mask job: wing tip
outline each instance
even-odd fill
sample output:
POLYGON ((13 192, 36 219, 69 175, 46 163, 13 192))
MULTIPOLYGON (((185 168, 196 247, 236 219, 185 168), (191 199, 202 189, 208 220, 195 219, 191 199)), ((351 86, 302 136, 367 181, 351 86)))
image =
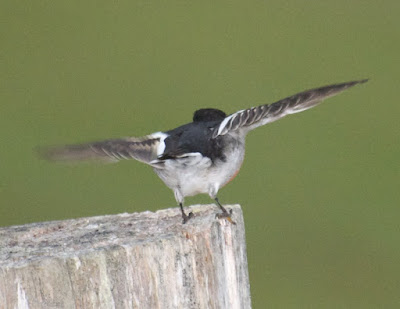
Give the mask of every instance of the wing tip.
POLYGON ((364 78, 366 79, 357 80, 349 82, 346 83, 349 84, 350 87, 358 84, 362 84, 367 82, 371 79, 369 78, 364 78))
POLYGON ((50 161, 57 161, 54 155, 54 151, 56 147, 44 146, 37 146, 32 149, 32 150, 34 154, 35 155, 40 159, 50 161))
POLYGON ((34 153, 41 159, 52 162, 60 162, 64 163, 73 162, 79 162, 90 161, 103 162, 105 163, 118 161, 110 157, 104 155, 100 155, 92 150, 90 147, 82 147, 82 145, 71 145, 69 146, 38 146, 33 149, 34 153))

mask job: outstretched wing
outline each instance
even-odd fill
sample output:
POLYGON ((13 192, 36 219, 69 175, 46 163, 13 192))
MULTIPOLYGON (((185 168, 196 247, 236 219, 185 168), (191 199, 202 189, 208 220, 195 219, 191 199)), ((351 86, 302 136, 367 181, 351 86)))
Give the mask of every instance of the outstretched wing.
POLYGON ((56 161, 83 161, 94 160, 106 162, 113 162, 124 159, 134 159, 152 165, 152 161, 157 159, 158 156, 163 153, 165 147, 164 140, 167 136, 167 134, 159 132, 150 135, 138 138, 130 137, 118 139, 114 139, 96 142, 84 144, 51 147, 39 149, 39 153, 46 159, 56 161))
POLYGON ((357 84, 366 82, 368 79, 354 81, 326 86, 305 91, 283 99, 271 104, 262 105, 248 109, 239 111, 226 117, 216 128, 212 138, 216 138, 217 136, 224 135, 240 128, 249 131, 255 128, 277 120, 289 114, 297 113, 306 110, 315 106, 322 102, 325 99, 333 96, 357 84))

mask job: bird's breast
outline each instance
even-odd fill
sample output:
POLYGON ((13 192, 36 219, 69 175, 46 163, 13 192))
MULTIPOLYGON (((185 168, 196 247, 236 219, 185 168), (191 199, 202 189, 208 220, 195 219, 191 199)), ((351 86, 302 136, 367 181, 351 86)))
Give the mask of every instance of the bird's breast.
POLYGON ((169 187, 173 190, 179 190, 183 196, 193 196, 200 193, 208 193, 212 190, 216 191, 234 179, 238 174, 244 158, 244 143, 233 138, 223 152, 223 159, 217 159, 211 160, 210 158, 199 153, 194 153, 187 157, 179 159, 171 159, 165 160, 163 169, 153 169, 165 183, 169 187))

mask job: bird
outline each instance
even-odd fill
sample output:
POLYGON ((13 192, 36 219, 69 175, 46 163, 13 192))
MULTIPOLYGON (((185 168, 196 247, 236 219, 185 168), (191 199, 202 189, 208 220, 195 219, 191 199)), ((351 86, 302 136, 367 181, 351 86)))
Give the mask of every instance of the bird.
POLYGON ((219 109, 211 108, 205 108, 194 111, 193 121, 171 130, 157 132, 141 137, 127 137, 73 145, 43 147, 40 151, 41 155, 46 159, 54 161, 85 161, 90 160, 107 162, 134 159, 150 166, 161 179, 174 193, 175 198, 180 208, 183 224, 187 223, 194 216, 191 211, 188 215, 184 210, 184 201, 185 197, 201 194, 208 194, 215 202, 221 210, 215 217, 226 219, 233 224, 232 211, 223 207, 218 198, 219 190, 233 180, 239 171, 245 156, 245 140, 248 133, 254 129, 270 123, 289 115, 301 112, 316 106, 324 100, 358 84, 366 83, 369 79, 364 79, 349 82, 339 83, 303 91, 270 104, 265 104, 241 110, 228 115, 219 109))

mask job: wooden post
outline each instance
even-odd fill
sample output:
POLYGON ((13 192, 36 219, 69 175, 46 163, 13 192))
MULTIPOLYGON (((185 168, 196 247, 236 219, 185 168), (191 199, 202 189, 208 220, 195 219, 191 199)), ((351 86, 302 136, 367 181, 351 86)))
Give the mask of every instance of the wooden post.
POLYGON ((215 205, 199 205, 189 207, 196 216, 183 226, 178 208, 162 210, 155 213, 149 212, 103 216, 70 220, 38 223, 0 228, 0 308, 151 308, 230 308, 251 308, 243 216, 239 205, 227 206, 233 210, 233 218, 237 225, 232 225, 227 221, 214 218, 218 210, 215 205))

